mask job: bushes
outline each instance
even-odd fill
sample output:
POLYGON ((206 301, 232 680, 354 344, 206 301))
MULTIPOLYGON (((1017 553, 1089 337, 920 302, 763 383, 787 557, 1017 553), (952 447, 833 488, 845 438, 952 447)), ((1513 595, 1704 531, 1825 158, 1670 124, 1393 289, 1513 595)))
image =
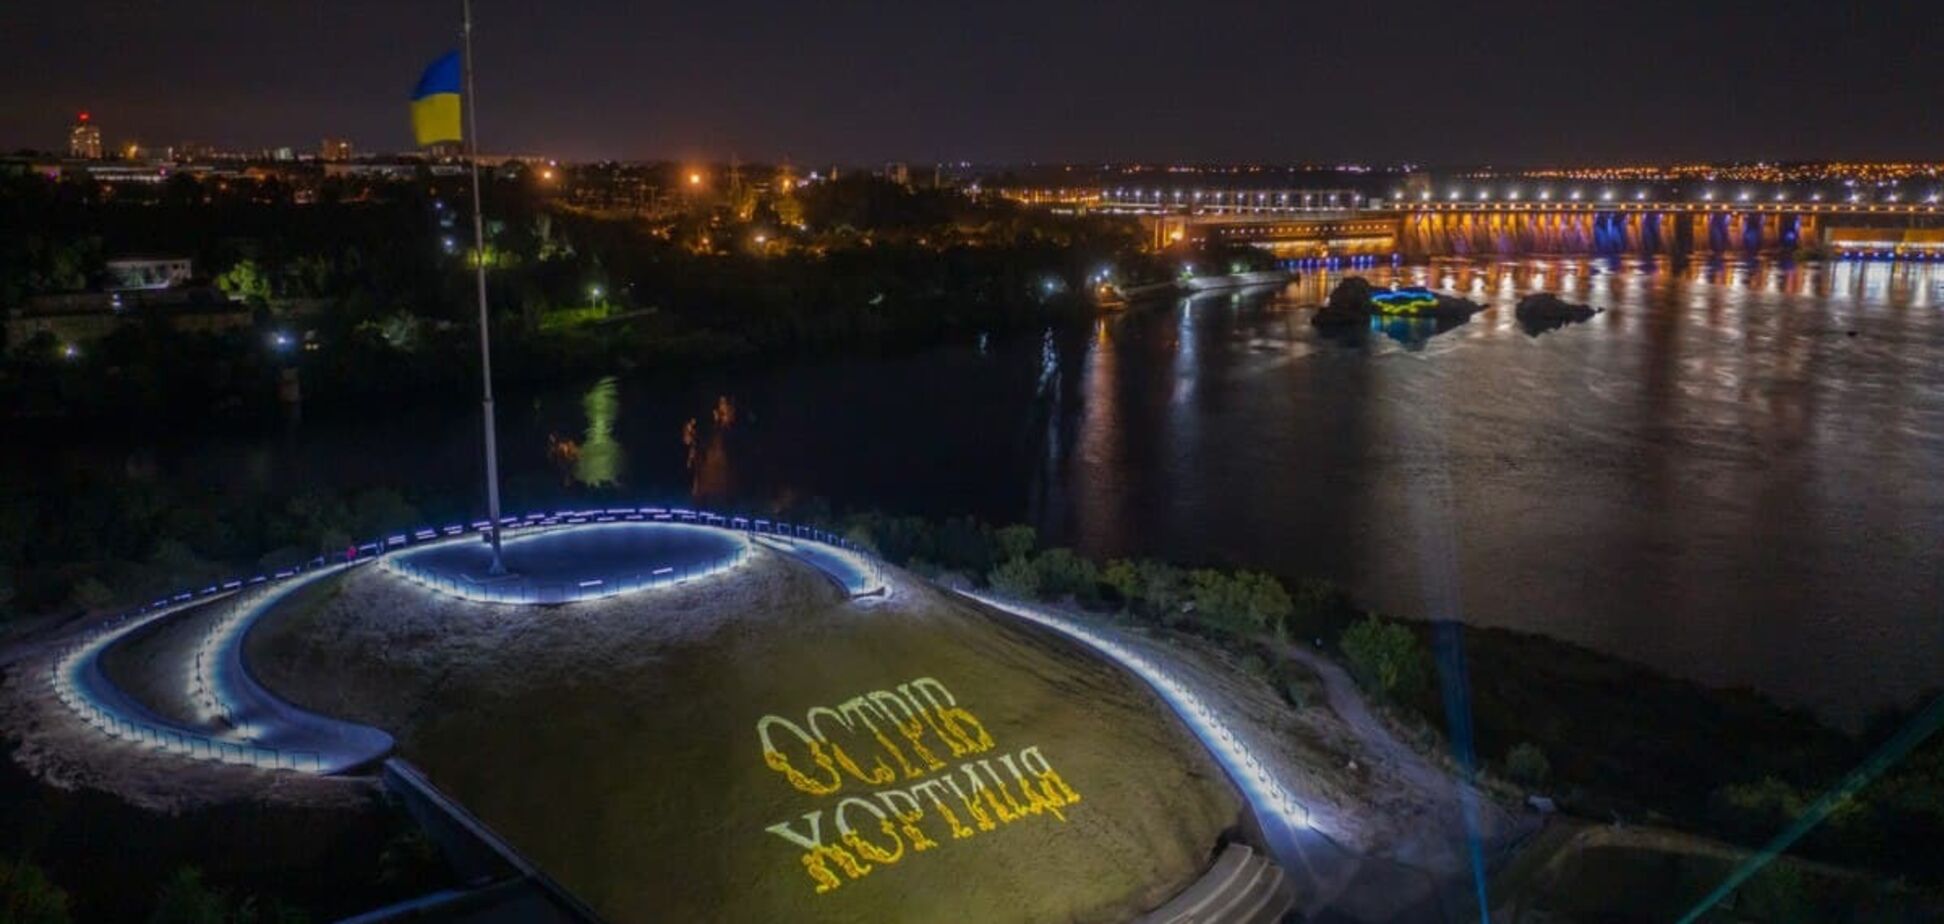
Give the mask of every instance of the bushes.
POLYGON ((1410 699, 1422 689, 1428 675, 1427 658, 1421 644, 1408 627, 1371 615, 1349 626, 1341 636, 1340 645, 1354 676, 1367 691, 1394 702, 1410 699))
POLYGON ((1139 560, 1117 559, 1109 563, 1101 578, 1120 598, 1132 615, 1171 624, 1178 618, 1182 605, 1187 599, 1187 575, 1183 570, 1167 563, 1148 559, 1139 560))
POLYGON ((67 894, 50 881, 39 867, 25 861, 11 862, 0 860, 0 920, 9 924, 65 924, 70 918, 67 894))
POLYGON ((1512 747, 1508 752, 1505 759, 1505 771, 1507 776, 1513 780, 1528 786, 1537 786, 1545 782, 1550 773, 1550 762, 1541 748, 1530 742, 1523 742, 1512 747))
POLYGON ((1037 539, 1031 527, 1012 526, 996 530, 970 517, 949 519, 938 525, 917 516, 893 517, 876 511, 848 516, 843 532, 850 540, 868 548, 894 564, 907 567, 921 562, 934 571, 958 571, 971 575, 985 575, 998 564, 1031 554, 1037 539))
POLYGON ((1293 608, 1290 598, 1279 581, 1269 575, 1243 571, 1229 574, 1209 569, 1199 569, 1189 575, 1190 592, 1195 604, 1197 621, 1220 632, 1236 635, 1249 635, 1264 631, 1284 632, 1285 623, 1293 608))
POLYGON ((997 530, 993 535, 995 550, 1000 561, 1008 561, 1030 555, 1037 546, 1037 535, 1033 527, 1020 524, 1013 524, 997 530))
POLYGON ((1017 557, 1004 562, 987 576, 992 589, 1004 595, 1022 599, 1031 599, 1039 597, 1040 587, 1039 572, 1027 558, 1017 557))
POLYGON ((1098 598, 1098 573, 1093 563, 1064 548, 1054 548, 1041 553, 1033 561, 1033 567, 1037 571, 1040 593, 1053 599, 1070 595, 1082 601, 1090 601, 1098 598))

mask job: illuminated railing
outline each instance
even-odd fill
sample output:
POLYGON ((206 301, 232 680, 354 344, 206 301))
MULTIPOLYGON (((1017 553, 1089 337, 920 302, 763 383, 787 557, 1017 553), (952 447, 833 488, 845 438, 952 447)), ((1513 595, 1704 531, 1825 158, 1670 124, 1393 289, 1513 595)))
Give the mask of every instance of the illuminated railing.
POLYGON ((314 750, 267 747, 238 738, 201 731, 159 719, 129 701, 101 672, 98 657, 111 645, 135 631, 203 601, 192 600, 175 607, 165 607, 123 617, 99 627, 61 653, 50 670, 50 685, 57 698, 83 721, 112 738, 193 759, 268 769, 290 770, 315 773, 322 770, 321 754, 314 750))
MULTIPOLYGON (((389 558, 388 553, 483 533, 493 525, 485 520, 398 533, 353 546, 339 563, 319 556, 302 565, 166 596, 94 625, 56 656, 47 678, 52 692, 78 718, 112 738, 193 759, 260 768, 321 773, 330 765, 318 748, 271 748, 251 740, 262 732, 237 720, 243 712, 230 671, 240 669, 240 657, 231 657, 254 618, 266 610, 280 593, 239 606, 216 621, 197 646, 190 666, 187 694, 203 720, 231 725, 229 733, 194 728, 158 717, 122 692, 102 671, 100 654, 137 630, 218 598, 260 589, 379 558, 389 558)), ((799 542, 816 542, 857 565, 860 572, 881 583, 882 573, 867 551, 840 536, 808 526, 680 508, 642 507, 537 513, 500 519, 502 535, 589 523, 666 521, 696 524, 799 542)), ((613 586, 577 587, 583 600, 690 580, 732 567, 747 554, 747 541, 737 554, 684 573, 647 572, 613 586)), ((423 576, 415 576, 388 559, 385 566, 425 583, 423 576)))
POLYGON ((1265 763, 1252 752, 1252 746, 1229 726, 1224 717, 1204 699, 1153 659, 1105 634, 1068 618, 1043 610, 1006 601, 981 593, 960 589, 959 593, 994 608, 1045 627, 1083 643, 1136 675, 1162 697, 1216 758, 1263 822, 1276 821, 1290 829, 1316 828, 1310 812, 1293 797, 1265 763))

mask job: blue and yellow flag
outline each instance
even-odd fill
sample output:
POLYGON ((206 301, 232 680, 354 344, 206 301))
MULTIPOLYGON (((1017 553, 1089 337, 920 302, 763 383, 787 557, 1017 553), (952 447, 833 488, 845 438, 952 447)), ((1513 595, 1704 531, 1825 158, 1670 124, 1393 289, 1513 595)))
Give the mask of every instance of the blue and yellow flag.
POLYGON ((435 60, 422 74, 412 96, 411 113, 417 144, 425 146, 441 142, 457 142, 462 140, 461 98, 462 78, 462 58, 455 50, 435 60))

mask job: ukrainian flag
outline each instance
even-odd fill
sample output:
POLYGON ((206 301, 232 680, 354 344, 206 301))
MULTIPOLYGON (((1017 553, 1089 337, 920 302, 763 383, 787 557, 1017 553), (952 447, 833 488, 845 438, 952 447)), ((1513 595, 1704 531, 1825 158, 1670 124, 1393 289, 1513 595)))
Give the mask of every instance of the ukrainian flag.
POLYGON ((457 142, 462 140, 461 98, 462 76, 462 58, 455 50, 434 61, 423 73, 412 95, 411 112, 417 145, 425 146, 441 142, 457 142))

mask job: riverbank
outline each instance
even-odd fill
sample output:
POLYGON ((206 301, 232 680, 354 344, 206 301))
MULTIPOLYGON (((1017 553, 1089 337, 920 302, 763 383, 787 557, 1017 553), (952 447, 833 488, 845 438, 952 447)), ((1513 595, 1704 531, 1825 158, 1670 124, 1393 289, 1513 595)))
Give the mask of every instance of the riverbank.
MULTIPOLYGON (((1470 760, 1501 793, 1541 796, 1551 806, 1582 818, 1660 826, 1757 849, 1803 815, 1817 798, 1867 761, 1910 717, 1888 716, 1863 734, 1849 735, 1749 691, 1713 689, 1558 640, 1508 630, 1386 619, 1372 614, 1328 582, 1308 581, 1288 588, 1264 574, 1184 569, 1150 560, 1092 563, 1065 549, 1033 549, 1030 529, 1009 541, 1008 530, 993 531, 981 552, 961 525, 929 526, 910 518, 862 517, 851 527, 891 557, 935 572, 958 570, 1017 598, 1038 598, 1094 619, 1109 618, 1183 651, 1213 646, 1227 654, 1231 673, 1254 681, 1299 708, 1319 697, 1312 677, 1319 671, 1348 671, 1396 735, 1450 777, 1470 760)), ((1944 789, 1944 737, 1900 755, 1790 849, 1793 854, 1944 889, 1944 861, 1907 845, 1944 836, 1944 818, 1932 795, 1944 789)), ((1346 718, 1364 711, 1359 698, 1338 696, 1334 704, 1346 718)), ((1385 753, 1381 740, 1365 749, 1385 753)))

